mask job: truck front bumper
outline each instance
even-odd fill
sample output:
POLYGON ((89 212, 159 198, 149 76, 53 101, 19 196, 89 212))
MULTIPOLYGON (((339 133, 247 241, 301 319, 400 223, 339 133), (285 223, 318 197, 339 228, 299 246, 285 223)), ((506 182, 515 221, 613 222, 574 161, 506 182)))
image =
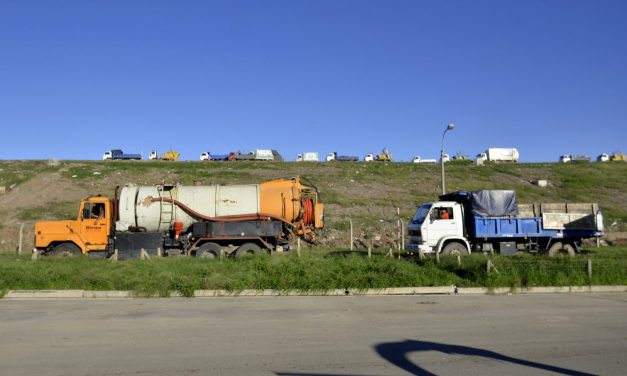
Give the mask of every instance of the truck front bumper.
POLYGON ((420 253, 421 251, 426 254, 433 252, 433 251, 432 247, 428 246, 427 244, 407 243, 405 245, 405 249, 407 252, 416 253, 420 253))

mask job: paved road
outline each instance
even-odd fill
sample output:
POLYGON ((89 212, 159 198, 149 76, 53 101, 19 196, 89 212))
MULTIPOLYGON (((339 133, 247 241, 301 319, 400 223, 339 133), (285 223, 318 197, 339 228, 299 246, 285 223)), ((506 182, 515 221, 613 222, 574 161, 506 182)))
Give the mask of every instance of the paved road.
POLYGON ((613 294, 571 294, 522 296, 295 297, 176 299, 0 301, 0 375, 7 375, 274 375, 405 375, 410 374, 465 375, 530 375, 553 374, 582 375, 590 374, 623 375, 627 372, 627 293, 613 294))

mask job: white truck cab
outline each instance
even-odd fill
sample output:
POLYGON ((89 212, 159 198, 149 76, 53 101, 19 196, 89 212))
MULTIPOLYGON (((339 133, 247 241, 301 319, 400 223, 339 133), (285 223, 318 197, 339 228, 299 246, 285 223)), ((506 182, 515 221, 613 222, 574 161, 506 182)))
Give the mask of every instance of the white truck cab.
POLYGON ((373 161, 374 161, 374 154, 372 153, 367 153, 365 157, 364 156, 364 161, 368 162, 373 161))
POLYGON ((427 203, 420 206, 408 226, 409 236, 408 242, 405 246, 408 251, 428 253, 446 253, 450 254, 459 253, 470 253, 470 246, 464 235, 464 215, 462 207, 459 203, 448 201, 438 201, 440 202, 427 203))
POLYGON ((156 150, 152 150, 149 155, 149 160, 157 160, 158 158, 158 154, 156 150))
POLYGON ((205 152, 201 153, 199 159, 201 160, 199 161, 203 161, 210 160, 211 159, 210 154, 209 152, 205 152))
POLYGON ((476 161, 483 162, 484 162, 488 161, 488 157, 487 153, 483 152, 476 155, 476 161))
POLYGON ((112 152, 110 151, 105 151, 103 155, 102 160, 108 160, 112 159, 112 152))
POLYGON ((571 155, 567 154, 565 154, 560 156, 559 161, 562 163, 567 163, 572 161, 572 159, 571 155))

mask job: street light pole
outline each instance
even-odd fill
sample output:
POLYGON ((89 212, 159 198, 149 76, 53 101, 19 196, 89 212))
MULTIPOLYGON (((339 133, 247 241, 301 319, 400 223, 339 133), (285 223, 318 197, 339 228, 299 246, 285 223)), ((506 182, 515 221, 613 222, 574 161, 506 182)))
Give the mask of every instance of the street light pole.
POLYGON ((445 186, 445 182, 444 161, 444 138, 447 131, 452 130, 454 129, 455 125, 453 124, 448 124, 446 129, 444 130, 442 138, 441 149, 441 156, 440 160, 441 168, 441 177, 442 195, 446 194, 445 186))

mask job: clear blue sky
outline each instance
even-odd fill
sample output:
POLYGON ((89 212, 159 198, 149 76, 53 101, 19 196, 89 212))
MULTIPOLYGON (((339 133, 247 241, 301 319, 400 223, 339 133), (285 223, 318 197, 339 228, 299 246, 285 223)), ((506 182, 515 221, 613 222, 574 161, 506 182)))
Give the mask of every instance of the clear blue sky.
POLYGON ((289 160, 305 150, 361 155, 388 147, 396 159, 407 160, 416 154, 429 159, 438 157, 442 133, 447 123, 456 123, 456 129, 446 135, 446 152, 474 155, 489 147, 518 147, 522 161, 554 161, 563 153, 595 155, 627 148, 627 1, 524 0, 516 1, 362 1, 323 0, 307 1, 61 1, 1 0, 0 11, 0 159, 99 159, 105 150, 118 147, 131 152, 177 148, 185 159, 197 159, 202 150, 218 153, 259 148, 276 148, 289 160))

